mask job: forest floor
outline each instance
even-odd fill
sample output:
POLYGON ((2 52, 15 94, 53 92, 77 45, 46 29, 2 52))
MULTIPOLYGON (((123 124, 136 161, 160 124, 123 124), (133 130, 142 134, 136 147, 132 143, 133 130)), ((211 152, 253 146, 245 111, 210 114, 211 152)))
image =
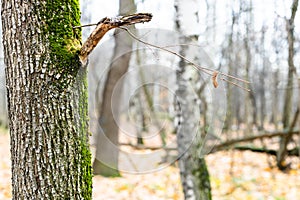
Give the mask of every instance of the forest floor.
MULTIPOLYGON (((236 199, 247 200, 298 200, 300 196, 300 160, 295 158, 293 161, 292 169, 285 173, 280 171, 276 167, 272 167, 275 163, 274 158, 264 154, 254 153, 247 151, 242 152, 238 151, 223 151, 206 156, 211 178, 213 200, 232 200, 236 199)), ((181 190, 178 167, 171 166, 152 173, 136 175, 132 174, 125 174, 121 177, 115 178, 106 178, 99 176, 93 177, 93 197, 97 200, 176 200, 184 199, 181 190)), ((11 199, 11 181, 9 143, 9 138, 8 134, 0 133, 0 200, 6 200, 11 199)))

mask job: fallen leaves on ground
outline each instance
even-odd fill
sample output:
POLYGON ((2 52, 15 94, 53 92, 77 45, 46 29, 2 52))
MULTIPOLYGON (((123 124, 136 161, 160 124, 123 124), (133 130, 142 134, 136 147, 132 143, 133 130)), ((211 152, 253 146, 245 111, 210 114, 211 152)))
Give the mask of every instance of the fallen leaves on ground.
MULTIPOLYGON (((260 154, 247 151, 243 152, 235 151, 224 151, 208 155, 206 158, 210 173, 213 197, 214 200, 298 200, 300 196, 300 165, 298 159, 294 160, 293 165, 291 170, 285 173, 281 172, 276 168, 269 165, 270 161, 270 157, 264 154, 260 154)), ((147 174, 125 174, 121 177, 115 178, 107 178, 96 175, 93 179, 93 199, 98 200, 182 200, 183 196, 180 181, 178 168, 175 166, 171 166, 159 171, 147 174)), ((6 200, 11 199, 11 185, 10 158, 6 155, 9 155, 9 138, 8 134, 0 134, 0 200, 6 200)))

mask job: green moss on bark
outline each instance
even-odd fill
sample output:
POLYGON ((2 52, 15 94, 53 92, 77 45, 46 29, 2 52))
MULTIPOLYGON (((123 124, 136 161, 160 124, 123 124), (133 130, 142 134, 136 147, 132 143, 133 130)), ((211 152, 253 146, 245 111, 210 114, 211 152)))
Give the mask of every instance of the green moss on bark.
MULTIPOLYGON (((195 178, 196 184, 196 188, 195 188, 198 193, 199 199, 204 200, 210 200, 212 199, 211 192, 210 178, 206 163, 204 158, 202 158, 196 157, 194 161, 195 162, 194 165, 195 165, 193 170, 192 173, 195 178)), ((199 155, 196 153, 195 151, 195 155, 199 155)))
POLYGON ((78 94, 78 99, 74 99, 74 102, 77 102, 74 109, 78 111, 79 119, 81 121, 74 122, 76 127, 78 127, 76 131, 76 144, 78 144, 75 151, 79 152, 78 158, 80 163, 75 163, 75 165, 80 165, 80 174, 73 180, 80 180, 75 184, 79 184, 82 199, 88 200, 92 198, 92 180, 91 157, 88 141, 88 109, 87 78, 87 74, 86 69, 82 67, 78 57, 78 54, 81 47, 81 29, 73 29, 74 26, 80 25, 80 15, 79 0, 47 0, 42 6, 43 6, 41 18, 44 20, 43 34, 45 35, 45 39, 49 43, 50 53, 50 62, 48 66, 49 69, 52 73, 53 82, 51 84, 60 91, 70 87, 74 93, 78 94))
POLYGON ((82 157, 81 161, 82 171, 82 188, 84 192, 85 190, 85 198, 83 199, 90 199, 90 195, 92 194, 92 176, 91 157, 91 153, 88 144, 88 135, 89 137, 88 131, 89 127, 88 126, 88 108, 87 77, 87 72, 86 70, 82 68, 79 72, 78 77, 80 77, 78 81, 79 81, 79 85, 83 88, 79 88, 79 115, 81 116, 80 127, 80 133, 82 140, 80 144, 81 148, 82 157))
POLYGON ((80 49, 81 45, 81 29, 73 29, 74 26, 80 25, 80 9, 78 0, 60 1, 62 0, 47 0, 44 12, 46 22, 45 27, 49 42, 50 42, 51 58, 54 62, 59 64, 55 67, 64 68, 69 68, 78 67, 77 60, 78 59, 74 59, 80 49))

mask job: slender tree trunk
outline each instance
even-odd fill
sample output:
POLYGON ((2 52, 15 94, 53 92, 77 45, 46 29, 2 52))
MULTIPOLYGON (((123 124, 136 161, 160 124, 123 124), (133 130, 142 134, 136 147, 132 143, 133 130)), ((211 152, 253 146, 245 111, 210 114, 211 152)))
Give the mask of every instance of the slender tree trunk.
POLYGON ((272 112, 271 123, 275 125, 275 129, 278 129, 278 119, 279 111, 278 113, 279 97, 279 93, 277 89, 279 84, 279 71, 278 69, 274 72, 273 73, 274 90, 273 92, 272 90, 272 112))
POLYGON ((264 125, 266 114, 266 101, 265 92, 266 94, 265 87, 265 79, 267 74, 266 73, 266 69, 267 67, 266 62, 265 47, 265 34, 266 28, 264 27, 262 27, 261 34, 262 32, 261 41, 262 48, 261 51, 262 65, 262 69, 259 74, 260 90, 259 88, 260 98, 260 122, 259 129, 262 130, 264 129, 264 125))
MULTIPOLYGON (((246 94, 245 101, 245 113, 244 118, 245 116, 245 122, 247 127, 246 131, 247 135, 252 133, 251 129, 256 125, 257 117, 257 109, 255 96, 252 87, 250 83, 249 87, 250 91, 246 94), (252 118, 250 121, 250 117, 252 113, 252 118), (252 124, 251 122, 252 119, 252 124)), ((246 54, 246 60, 245 69, 246 73, 245 74, 245 78, 246 80, 250 80, 250 70, 252 63, 252 55, 250 46, 252 30, 253 30, 253 15, 252 10, 253 6, 252 5, 252 1, 248 2, 249 10, 247 16, 246 34, 246 40, 245 38, 244 43, 246 54)), ((242 2, 246 4, 247 1, 242 2)))
MULTIPOLYGON (((186 76, 187 70, 185 61, 182 58, 179 63, 179 68, 176 73, 176 80, 178 88, 176 92, 177 103, 176 108, 179 121, 179 125, 177 129, 177 136, 178 152, 181 157, 178 162, 180 170, 180 175, 185 199, 189 200, 193 199, 198 200, 204 200, 211 199, 211 188, 209 179, 209 175, 204 158, 200 157, 199 148, 200 150, 199 144, 201 144, 199 130, 200 132, 199 125, 200 113, 198 109, 194 109, 198 106, 195 102, 195 97, 193 94, 193 90, 189 85, 189 81, 186 76)), ((176 15, 177 13, 176 24, 177 30, 182 33, 182 25, 185 21, 183 15, 188 13, 183 13, 182 9, 184 5, 191 3, 191 1, 182 1, 176 0, 175 5, 176 15)), ((187 44, 191 42, 191 40, 198 37, 189 36, 191 37, 182 37, 180 43, 187 44)), ((186 56, 188 47, 182 46, 179 53, 183 56, 186 56)), ((196 20, 197 13, 193 14, 196 20)))
MULTIPOLYGON (((155 109, 155 98, 152 97, 159 94, 155 94, 153 90, 153 95, 151 95, 151 92, 145 83, 146 81, 146 77, 143 70, 141 66, 140 67, 141 63, 139 59, 137 63, 139 66, 139 75, 140 79, 143 84, 142 88, 145 99, 146 104, 145 107, 146 110, 149 111, 150 117, 152 119, 153 123, 153 125, 157 127, 159 129, 161 128, 159 136, 160 136, 161 142, 164 147, 166 144, 166 131, 164 127, 163 127, 158 119, 157 111, 155 109)), ((158 87, 156 86, 154 85, 154 87, 158 87)))
POLYGON ((137 111, 139 112, 138 117, 139 118, 138 121, 140 125, 137 128, 137 145, 142 145, 144 144, 143 135, 142 133, 146 131, 147 131, 147 126, 144 112, 143 105, 141 98, 141 93, 139 93, 137 97, 137 111))
MULTIPOLYGON (((246 63, 245 68, 246 66, 246 72, 245 76, 246 80, 250 80, 250 68, 252 64, 252 59, 251 46, 250 48, 251 42, 251 38, 253 27, 253 5, 252 0, 248 1, 244 1, 244 3, 248 3, 248 9, 249 9, 247 17, 246 34, 246 38, 244 41, 245 48, 246 52, 246 63)), ((257 125, 257 106, 255 96, 252 87, 250 83, 249 88, 250 90, 246 95, 247 100, 245 104, 245 110, 251 110, 252 112, 252 123, 250 123, 250 120, 246 120, 245 122, 247 125, 248 132, 251 133, 250 128, 254 128, 252 127, 257 125)), ((248 112, 245 112, 245 117, 248 118, 248 112)), ((250 113, 249 111, 249 115, 250 117, 250 113)))
MULTIPOLYGON (((231 84, 227 84, 227 91, 226 95, 227 103, 226 109, 227 108, 225 121, 224 122, 224 130, 226 130, 230 129, 230 128, 233 123, 233 105, 232 107, 233 101, 233 87, 231 84)), ((236 17, 234 13, 232 13, 232 14, 231 33, 229 34, 228 39, 228 45, 227 50, 228 52, 226 56, 227 56, 228 62, 228 74, 233 74, 233 69, 234 71, 233 64, 234 66, 233 59, 233 43, 234 29, 233 31, 236 21, 236 17)), ((228 134, 226 136, 230 137, 228 135, 228 134)))
MULTIPOLYGON (((93 165, 93 170, 94 174, 100 174, 106 176, 119 176, 118 165, 119 149, 118 151, 119 129, 118 125, 119 117, 119 109, 121 102, 122 92, 122 88, 116 86, 116 85, 123 75, 126 73, 129 66, 129 62, 131 57, 132 41, 129 35, 120 34, 120 30, 116 30, 114 37, 115 37, 115 44, 114 53, 111 64, 105 84, 102 103, 98 121, 102 130, 100 130, 97 134, 96 156, 93 165), (112 99, 112 94, 115 94, 114 99, 112 99)), ((119 0, 119 6, 120 6, 119 10, 120 15, 135 13, 136 7, 133 0, 119 0)))
MULTIPOLYGON (((241 98, 235 98, 242 96, 241 92, 242 91, 238 89, 234 87, 232 89, 232 96, 233 114, 233 118, 237 127, 238 130, 243 120, 242 119, 241 114, 242 106, 241 102, 241 98)), ((240 66, 241 64, 241 55, 239 52, 235 54, 235 61, 235 66, 233 66, 232 65, 233 69, 235 75, 238 76, 238 67, 234 67, 236 66, 240 66)), ((239 34, 238 32, 237 37, 240 37, 240 33, 239 34)))
POLYGON ((2 0, 2 9, 3 39, 6 68, 6 77, 11 145, 12 175, 12 187, 13 199, 92 199, 92 191, 91 158, 88 142, 87 88, 85 66, 81 65, 77 53, 80 48, 81 36, 80 29, 73 29, 72 27, 80 24, 80 12, 77 0, 66 1, 58 0, 49 1, 43 0, 21 1, 14 1, 2 0))
MULTIPOLYGON (((283 120, 282 120, 284 128, 288 128, 290 125, 290 121, 292 110, 293 88, 293 74, 295 73, 294 58, 294 40, 295 42, 294 33, 294 21, 298 5, 298 0, 294 0, 291 9, 291 14, 292 12, 290 19, 286 21, 287 38, 288 42, 288 81, 285 96, 284 106, 283 113, 283 120)), ((285 169, 284 162, 283 162, 285 158, 287 145, 290 139, 290 138, 286 137, 282 137, 280 143, 280 145, 277 156, 277 166, 281 169, 285 169)))

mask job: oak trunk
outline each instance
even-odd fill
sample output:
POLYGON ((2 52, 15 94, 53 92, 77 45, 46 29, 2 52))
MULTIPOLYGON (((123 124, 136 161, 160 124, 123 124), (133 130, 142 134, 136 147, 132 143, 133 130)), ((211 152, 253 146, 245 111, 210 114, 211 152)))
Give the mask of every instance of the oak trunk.
POLYGON ((2 9, 3 39, 6 69, 6 80, 8 95, 8 105, 11 148, 12 172, 12 187, 13 199, 91 199, 92 193, 91 158, 88 143, 87 93, 86 74, 86 66, 82 66, 78 58, 78 52, 80 48, 81 36, 80 29, 73 29, 72 27, 80 24, 80 14, 78 0, 42 0, 16 1, 2 0, 2 9))

